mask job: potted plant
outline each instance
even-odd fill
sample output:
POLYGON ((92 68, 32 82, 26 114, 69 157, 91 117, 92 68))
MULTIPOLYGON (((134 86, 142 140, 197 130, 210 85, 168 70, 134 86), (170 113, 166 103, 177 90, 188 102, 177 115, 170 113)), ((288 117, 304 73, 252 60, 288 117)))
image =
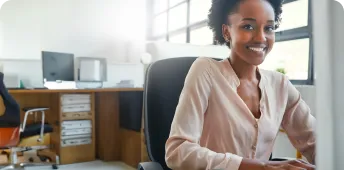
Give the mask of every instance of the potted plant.
POLYGON ((277 68, 276 71, 282 73, 282 74, 286 74, 286 72, 284 68, 277 68))

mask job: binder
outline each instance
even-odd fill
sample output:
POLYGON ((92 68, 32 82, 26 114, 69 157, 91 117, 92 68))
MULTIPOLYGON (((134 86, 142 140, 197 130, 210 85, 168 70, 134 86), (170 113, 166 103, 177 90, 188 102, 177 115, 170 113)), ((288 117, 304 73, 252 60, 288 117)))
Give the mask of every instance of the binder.
POLYGON ((90 128, 83 128, 81 129, 74 129, 62 130, 61 132, 62 136, 75 135, 87 134, 91 134, 92 133, 92 129, 90 128))
POLYGON ((61 146, 63 147, 70 146, 81 145, 90 144, 92 143, 92 139, 90 138, 80 138, 78 139, 71 139, 61 140, 61 146))
POLYGON ((92 124, 91 120, 76 120, 74 121, 63 121, 61 125, 62 129, 62 130, 67 129, 73 129, 88 128, 92 128, 92 124))
POLYGON ((61 139, 64 140, 69 139, 84 138, 91 138, 92 135, 90 134, 80 134, 82 135, 78 135, 66 136, 61 136, 61 139))
POLYGON ((91 111, 91 105, 89 104, 75 104, 71 105, 66 105, 62 106, 61 110, 63 111, 61 112, 87 112, 91 111))

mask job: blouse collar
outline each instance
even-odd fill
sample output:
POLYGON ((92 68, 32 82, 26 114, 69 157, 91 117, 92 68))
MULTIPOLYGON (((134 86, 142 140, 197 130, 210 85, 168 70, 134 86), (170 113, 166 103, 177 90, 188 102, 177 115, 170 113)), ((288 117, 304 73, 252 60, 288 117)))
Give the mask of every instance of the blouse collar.
MULTIPOLYGON (((238 88, 238 87, 240 84, 240 80, 236 73, 235 72, 228 58, 225 58, 223 61, 225 66, 225 70, 228 70, 226 71, 227 75, 225 75, 229 78, 232 83, 233 88, 238 88)), ((265 83, 264 78, 265 78, 263 72, 258 68, 260 67, 257 67, 257 71, 260 75, 259 87, 262 91, 264 88, 264 81, 265 83)))

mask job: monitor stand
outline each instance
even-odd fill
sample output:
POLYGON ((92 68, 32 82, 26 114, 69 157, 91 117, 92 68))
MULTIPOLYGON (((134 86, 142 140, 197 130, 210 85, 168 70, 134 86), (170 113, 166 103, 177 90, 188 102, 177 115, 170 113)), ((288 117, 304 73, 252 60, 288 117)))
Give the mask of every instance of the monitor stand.
POLYGON ((103 82, 101 81, 77 81, 76 84, 76 88, 81 89, 92 89, 103 88, 103 82))

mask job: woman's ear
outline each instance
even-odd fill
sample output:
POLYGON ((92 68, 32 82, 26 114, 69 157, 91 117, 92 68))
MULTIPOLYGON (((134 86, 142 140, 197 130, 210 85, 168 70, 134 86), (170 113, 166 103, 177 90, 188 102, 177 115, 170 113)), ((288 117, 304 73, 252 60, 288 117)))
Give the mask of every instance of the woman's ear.
POLYGON ((222 31, 223 37, 225 41, 225 42, 229 43, 231 38, 230 33, 229 27, 230 28, 228 25, 224 24, 222 26, 222 31))

